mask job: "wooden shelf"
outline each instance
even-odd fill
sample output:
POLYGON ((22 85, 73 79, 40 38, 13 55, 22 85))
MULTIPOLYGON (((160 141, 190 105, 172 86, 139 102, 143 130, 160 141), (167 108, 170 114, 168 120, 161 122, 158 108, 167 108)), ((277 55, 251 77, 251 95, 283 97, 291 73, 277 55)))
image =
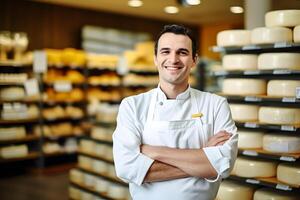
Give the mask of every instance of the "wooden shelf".
POLYGON ((257 122, 239 122, 237 121, 235 122, 236 126, 243 128, 258 129, 274 130, 281 131, 293 132, 297 134, 300 134, 300 125, 278 125, 264 124, 257 122))
POLYGON ((21 143, 30 142, 39 140, 40 136, 32 134, 28 134, 23 138, 16 139, 6 140, 0 140, 0 144, 6 144, 21 143))
POLYGON ((218 93, 219 95, 224 97, 228 99, 230 101, 237 101, 253 103, 267 103, 271 102, 278 103, 284 103, 293 104, 296 106, 300 106, 299 104, 300 102, 300 98, 292 97, 273 97, 264 95, 254 96, 249 95, 245 96, 232 95, 228 95, 223 93, 218 93))
POLYGON ((239 149, 239 154, 242 155, 253 157, 270 159, 274 160, 291 162, 295 162, 300 160, 300 153, 295 154, 283 153, 274 153, 266 151, 262 149, 239 149))
POLYGON ((114 165, 114 161, 112 160, 106 159, 108 158, 101 157, 101 156, 90 153, 82 152, 84 151, 79 150, 78 153, 82 155, 87 156, 92 158, 101 160, 110 164, 114 165))
POLYGON ((23 157, 13 158, 0 158, 0 163, 18 162, 19 161, 33 160, 38 158, 39 157, 39 153, 37 152, 29 152, 27 156, 23 157))
POLYGON ((8 120, 2 120, 1 118, 0 122, 0 125, 8 125, 19 124, 34 123, 38 123, 38 118, 33 118, 29 119, 24 119, 8 120))

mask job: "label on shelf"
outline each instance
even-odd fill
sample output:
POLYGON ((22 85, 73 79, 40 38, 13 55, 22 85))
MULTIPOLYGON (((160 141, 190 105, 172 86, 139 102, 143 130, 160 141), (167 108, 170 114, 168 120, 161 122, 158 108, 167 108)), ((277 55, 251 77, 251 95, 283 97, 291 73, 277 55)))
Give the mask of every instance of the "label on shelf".
POLYGON ((47 57, 45 51, 34 51, 33 69, 33 71, 36 73, 43 73, 47 71, 47 57))
POLYGON ((258 97, 252 96, 246 96, 244 100, 246 101, 253 102, 260 102, 262 99, 258 97))
POLYGON ((255 184, 260 184, 260 181, 255 179, 246 179, 247 184, 248 183, 255 184))
POLYGON ((247 46, 243 46, 242 49, 243 50, 251 50, 260 49, 260 47, 255 45, 245 45, 247 46))
POLYGON ((54 90, 57 92, 70 92, 72 89, 72 84, 70 82, 66 81, 56 81, 54 84, 54 90))
POLYGON ((217 76, 223 76, 228 75, 228 72, 223 70, 221 71, 216 71, 213 73, 217 76))
POLYGON ((285 69, 280 69, 279 70, 275 70, 274 69, 273 74, 291 74, 291 70, 285 69))
POLYGON ((246 122, 244 125, 244 127, 249 128, 257 128, 260 126, 256 123, 250 122, 246 122))
POLYGON ((258 153, 256 151, 250 150, 245 150, 241 153, 244 155, 251 156, 258 156, 258 153))
POLYGON ((283 97, 282 100, 282 102, 296 102, 296 98, 292 97, 283 97))
POLYGON ((244 71, 243 74, 246 75, 257 75, 261 73, 260 71, 256 70, 247 70, 249 71, 244 71))
POLYGON ((284 190, 286 191, 290 191, 293 189, 291 187, 287 185, 277 183, 279 184, 276 185, 276 189, 284 190))
POLYGON ((274 48, 283 48, 289 47, 293 46, 289 43, 285 42, 278 42, 274 44, 274 48))
POLYGON ((300 87, 296 87, 296 98, 299 99, 300 99, 300 87))
POLYGON ((26 80, 26 82, 24 84, 25 89, 27 96, 34 96, 39 94, 39 88, 37 79, 34 78, 26 80))
POLYGON ((281 130, 286 131, 295 131, 296 130, 294 126, 286 125, 282 125, 281 128, 281 130))
POLYGON ((217 46, 213 46, 212 49, 213 52, 221 52, 225 51, 225 48, 223 47, 217 46))
POLYGON ((280 160, 285 161, 294 162, 297 160, 293 157, 287 156, 282 156, 281 155, 280 160))

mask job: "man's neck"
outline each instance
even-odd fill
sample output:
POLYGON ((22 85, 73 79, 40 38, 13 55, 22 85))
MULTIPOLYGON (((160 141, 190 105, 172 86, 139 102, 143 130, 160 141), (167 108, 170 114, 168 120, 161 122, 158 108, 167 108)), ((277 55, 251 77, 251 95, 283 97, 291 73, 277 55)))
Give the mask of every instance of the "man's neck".
POLYGON ((175 85, 166 83, 162 83, 161 85, 160 83, 160 89, 164 92, 168 99, 176 99, 177 96, 183 92, 188 88, 188 83, 184 84, 175 85))

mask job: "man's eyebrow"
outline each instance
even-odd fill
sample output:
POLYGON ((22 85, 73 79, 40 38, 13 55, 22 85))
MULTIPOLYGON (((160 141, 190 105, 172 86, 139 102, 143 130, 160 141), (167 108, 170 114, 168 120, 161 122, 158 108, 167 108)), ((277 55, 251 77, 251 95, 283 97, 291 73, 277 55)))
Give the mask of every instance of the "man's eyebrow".
POLYGON ((189 53, 189 50, 185 48, 180 48, 176 51, 187 52, 189 53))
POLYGON ((170 50, 170 48, 166 47, 162 48, 158 51, 170 50))

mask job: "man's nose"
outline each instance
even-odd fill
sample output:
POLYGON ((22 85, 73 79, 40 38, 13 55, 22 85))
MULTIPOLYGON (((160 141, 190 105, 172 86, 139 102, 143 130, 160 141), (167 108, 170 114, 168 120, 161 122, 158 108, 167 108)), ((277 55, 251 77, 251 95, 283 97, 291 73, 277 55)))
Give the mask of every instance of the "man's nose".
POLYGON ((169 58, 172 63, 177 63, 179 59, 177 54, 174 52, 175 53, 170 53, 170 57, 169 58))

